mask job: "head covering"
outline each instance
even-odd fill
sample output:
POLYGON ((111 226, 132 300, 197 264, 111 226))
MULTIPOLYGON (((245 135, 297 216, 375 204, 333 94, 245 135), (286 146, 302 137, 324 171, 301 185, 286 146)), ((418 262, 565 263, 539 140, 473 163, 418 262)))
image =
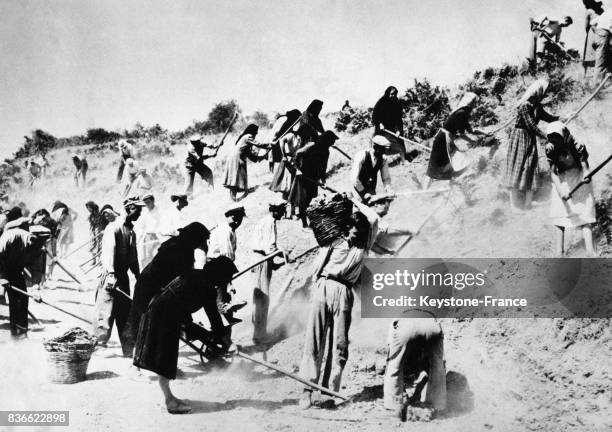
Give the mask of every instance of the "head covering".
POLYGON ((114 216, 119 216, 119 213, 115 211, 111 205, 109 204, 105 204, 101 209, 100 211, 101 213, 110 212, 110 213, 116 215, 114 216))
POLYGON ((583 0, 583 3, 586 9, 590 9, 594 11, 599 15, 601 15, 602 14, 604 10, 602 6, 603 5, 603 1, 591 0, 583 0))
POLYGON ((88 201, 87 203, 86 201, 85 207, 89 209, 90 208, 97 212, 99 211, 99 207, 96 203, 92 201, 88 201))
POLYGON ((565 138, 569 132, 566 126, 563 122, 559 121, 555 121, 548 124, 546 132, 548 138, 549 137, 550 139, 550 136, 556 134, 563 138, 565 138))
POLYGON ((328 147, 332 146, 338 138, 338 137, 334 132, 330 130, 327 130, 320 136, 318 141, 320 145, 324 145, 328 147))
POLYGON ((123 204, 124 208, 126 208, 133 205, 133 206, 144 207, 145 203, 137 196, 133 197, 130 197, 124 200, 123 204))
POLYGON ((235 206, 230 208, 223 214, 227 217, 234 215, 239 215, 246 216, 245 210, 243 206, 235 206))
POLYGON ((302 141, 304 143, 308 142, 312 137, 312 130, 308 125, 304 124, 302 124, 295 133, 302 141))
POLYGON ((385 91, 383 97, 388 99, 390 98, 390 94, 392 90, 395 90, 397 94, 398 90, 395 86, 389 86, 385 91))
POLYGON ((29 227, 29 232, 35 237, 39 239, 44 240, 48 239, 52 236, 51 230, 41 225, 33 225, 29 227))
POLYGON ((237 144, 244 135, 249 135, 249 134, 254 136, 257 135, 259 127, 257 125, 253 124, 249 124, 238 138, 236 141, 237 144))
POLYGON ((233 261, 229 258, 223 255, 213 258, 206 263, 202 271, 206 278, 215 284, 224 283, 229 282, 233 274, 237 273, 238 271, 233 261))
POLYGON ((287 203, 285 200, 272 200, 269 204, 269 210, 270 212, 275 211, 284 211, 286 207, 287 203))
POLYGON ((210 237, 210 232, 202 223, 198 222, 193 222, 183 227, 178 229, 179 234, 177 238, 186 243, 195 247, 201 244, 210 237))
POLYGON ((68 206, 64 203, 58 200, 56 201, 55 201, 52 207, 52 212, 54 212, 61 208, 69 209, 68 208, 68 206))
POLYGON ((459 102, 458 104, 453 111, 454 112, 462 108, 471 107, 475 103, 478 101, 479 97, 478 95, 472 92, 466 92, 462 97, 459 102))
POLYGON ((321 110, 323 106, 323 102, 321 101, 322 100, 314 99, 309 105, 306 110, 308 112, 314 114, 318 114, 321 110))
POLYGON ((10 222, 22 217, 23 215, 22 209, 18 206, 14 206, 16 207, 11 208, 6 214, 7 221, 10 222))
POLYGON ((285 114, 286 119, 274 137, 275 140, 279 138, 279 137, 287 132, 296 122, 301 116, 301 112, 296 109, 292 109, 294 110, 287 111, 285 114))
POLYGON ((200 142, 200 143, 203 142, 203 138, 201 134, 197 133, 195 134, 194 134, 189 137, 189 141, 193 143, 200 142))
POLYGON ((529 86, 520 100, 518 105, 528 102, 537 103, 541 101, 544 97, 548 88, 549 82, 545 79, 538 79, 529 86))
POLYGON ((30 219, 26 217, 19 217, 19 218, 9 221, 5 224, 4 229, 5 231, 11 229, 16 228, 20 228, 27 229, 30 219))
POLYGON ((147 193, 142 196, 142 200, 145 201, 147 199, 155 199, 153 194, 149 192, 147 193))
POLYGON ((372 146, 377 146, 382 148, 386 150, 391 148, 391 143, 389 139, 382 135, 375 135, 371 140, 372 146))
POLYGON ((186 194, 174 194, 170 196, 171 201, 174 202, 181 200, 187 202, 188 202, 188 199, 186 194))

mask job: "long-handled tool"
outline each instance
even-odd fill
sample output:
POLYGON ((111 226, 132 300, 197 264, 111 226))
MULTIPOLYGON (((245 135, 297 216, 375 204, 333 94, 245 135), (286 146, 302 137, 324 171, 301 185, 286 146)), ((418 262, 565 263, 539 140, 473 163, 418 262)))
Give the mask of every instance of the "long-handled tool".
POLYGON ((91 243, 95 240, 96 240, 103 235, 103 232, 101 232, 97 234, 94 239, 91 239, 82 244, 73 250, 65 256, 65 258, 69 258, 71 256, 75 253, 91 243))
POLYGON ((589 34, 590 30, 590 26, 588 27, 586 31, 583 52, 582 60, 582 64, 584 71, 584 77, 586 80, 588 68, 589 67, 586 60, 586 56, 588 47, 589 34))
POLYGON ((41 295, 34 295, 20 289, 11 285, 6 285, 11 289, 22 294, 27 296, 39 303, 42 303, 50 307, 60 311, 71 316, 89 324, 91 324, 91 320, 86 319, 62 308, 46 301, 42 299, 41 295))
POLYGON ((220 148, 224 143, 225 138, 226 138, 234 124, 238 117, 238 112, 236 111, 233 116, 224 134, 221 139, 220 138, 219 144, 214 147, 216 149, 220 148))
POLYGON ((82 283, 73 273, 69 271, 66 267, 59 259, 55 257, 47 250, 46 252, 49 258, 56 264, 71 278, 76 282, 81 285, 82 285, 82 283))
POLYGON ((101 251, 95 254, 87 260, 79 265, 80 268, 82 268, 87 264, 93 261, 94 261, 101 256, 101 251))
POLYGON ((579 113, 586 107, 588 103, 592 101, 598 93, 612 76, 612 74, 609 73, 608 72, 599 85, 593 92, 577 110, 569 116, 565 122, 566 125, 575 118, 576 118, 579 113))
POLYGON ((338 147, 334 145, 330 146, 344 156, 349 160, 353 160, 352 159, 348 154, 338 147))
POLYGON ((571 61, 576 61, 576 59, 570 55, 566 49, 560 44, 553 39, 541 28, 536 28, 536 30, 540 32, 540 33, 546 40, 554 45, 571 61))
MULTIPOLYGON (((298 117, 298 119, 288 128, 278 137, 272 141, 273 145, 277 143, 286 135, 293 130, 294 127, 300 122, 301 118, 302 117, 298 117)), ((264 152, 263 157, 267 156, 270 151, 272 150, 272 146, 271 146, 264 152)))
MULTIPOLYGON (((397 137, 407 143, 410 144, 420 147, 430 152, 431 152, 431 148, 423 144, 413 140, 407 138, 400 135, 397 136, 397 137)), ((385 133, 386 132, 395 136, 395 133, 384 128, 382 129, 385 133)))
POLYGON ((246 268, 233 275, 232 279, 230 280, 234 280, 237 278, 241 276, 250 270, 267 261, 277 256, 282 255, 284 256, 284 252, 282 250, 278 250, 266 256, 254 263, 250 265, 246 268))
POLYGON ((574 193, 582 186, 591 182, 593 176, 612 160, 612 154, 607 158, 595 168, 585 175, 582 181, 581 181, 562 199, 565 201, 569 200, 574 193))
POLYGON ((317 384, 311 382, 302 378, 297 375, 280 368, 275 365, 252 357, 239 351, 236 351, 235 355, 250 361, 261 365, 278 372, 307 386, 320 391, 325 394, 327 394, 343 400, 344 401, 349 401, 349 398, 339 393, 317 384))

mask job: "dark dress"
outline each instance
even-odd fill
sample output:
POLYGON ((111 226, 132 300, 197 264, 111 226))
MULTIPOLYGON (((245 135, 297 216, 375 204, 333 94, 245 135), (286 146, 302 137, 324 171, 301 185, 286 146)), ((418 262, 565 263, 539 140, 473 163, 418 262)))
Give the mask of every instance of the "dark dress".
POLYGON ((321 181, 325 179, 327 166, 329 155, 329 147, 313 143, 309 143, 297 152, 294 160, 296 165, 302 172, 295 175, 288 198, 289 203, 296 207, 305 209, 309 205, 313 198, 317 196, 318 190, 317 182, 321 181))
POLYGON ((151 302, 140 322, 133 362, 135 366, 149 370, 169 379, 175 379, 178 359, 180 330, 182 325, 191 322, 191 314, 204 307, 207 314, 216 314, 216 321, 221 322, 216 305, 216 287, 206 279, 206 269, 203 270, 193 270, 172 280, 151 302))
POLYGON ((451 164, 450 155, 454 149, 454 143, 448 139, 446 131, 451 135, 456 135, 473 131, 469 122, 470 110, 464 107, 458 109, 451 113, 443 125, 443 128, 438 131, 434 138, 427 171, 427 176, 436 180, 450 180, 453 176, 454 172, 451 164))
POLYGON ((397 99, 390 98, 386 95, 385 95, 379 99, 375 105, 372 114, 372 121, 374 128, 374 135, 378 135, 382 132, 379 125, 382 123, 385 129, 389 130, 392 132, 403 132, 403 123, 402 118, 403 112, 401 102, 397 99))
POLYGON ((176 277, 192 269, 194 262, 194 248, 183 244, 179 238, 175 237, 164 242, 159 248, 157 253, 152 260, 143 270, 135 285, 129 320, 129 327, 135 340, 137 335, 140 321, 142 316, 145 312, 151 300, 160 293, 165 286, 176 277))

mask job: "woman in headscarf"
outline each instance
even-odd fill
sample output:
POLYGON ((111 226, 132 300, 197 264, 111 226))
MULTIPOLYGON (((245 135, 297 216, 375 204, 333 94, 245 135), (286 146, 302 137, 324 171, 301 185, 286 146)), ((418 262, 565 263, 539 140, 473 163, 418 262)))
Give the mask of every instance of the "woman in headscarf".
POLYGON ((385 91, 382 97, 375 104, 372 114, 372 123, 374 127, 374 136, 380 135, 385 137, 390 142, 391 148, 388 154, 394 154, 399 153, 401 162, 405 161, 406 150, 403 142, 399 137, 403 132, 403 110, 401 102, 398 98, 398 92, 397 88, 393 86, 389 86, 385 91))
MULTIPOLYGON (((280 147, 282 158, 277 167, 270 186, 270 190, 281 193, 284 200, 287 200, 295 174, 294 159, 297 151, 305 145, 310 140, 310 127, 303 125, 296 131, 291 131, 284 136, 280 141, 280 147)), ((289 204, 288 217, 292 216, 294 212, 294 207, 289 204)))
POLYGON ((481 135, 485 135, 482 131, 472 129, 469 120, 472 110, 479 98, 475 93, 467 92, 463 96, 458 105, 450 114, 434 138, 427 171, 428 180, 426 188, 430 186, 433 180, 448 180, 452 179, 454 175, 459 174, 456 170, 460 167, 453 167, 451 159, 457 148, 454 142, 455 139, 462 138, 470 142, 475 142, 466 134, 481 135))
POLYGON ((329 149, 335 142, 339 138, 331 131, 326 131, 313 143, 309 143, 297 151, 294 158, 295 165, 298 170, 292 184, 288 199, 290 204, 299 209, 299 215, 304 228, 308 228, 308 223, 306 214, 306 210, 313 198, 317 196, 318 190, 318 184, 325 181, 327 165, 329 157, 329 149))
POLYGON ((53 205, 51 215, 53 219, 57 224, 59 229, 57 237, 57 253, 58 257, 66 256, 68 248, 74 241, 74 221, 78 218, 78 213, 69 207, 64 203, 60 201, 56 201, 53 205))
POLYGON ((101 215, 103 216, 103 220, 102 231, 104 231, 104 229, 109 223, 114 222, 119 215, 113 208, 110 204, 105 204, 100 210, 101 215))
POLYGON ((89 201, 84 205, 89 212, 88 223, 89 221, 90 241, 90 251, 92 255, 92 264, 94 265, 98 263, 100 258, 102 241, 102 235, 108 222, 106 222, 96 203, 92 201, 89 201))
POLYGON ((270 172, 274 172, 274 167, 275 163, 279 163, 283 159, 281 148, 280 139, 287 133, 290 128, 296 124, 302 113, 298 109, 293 109, 278 117, 271 129, 272 147, 268 155, 268 157, 270 172))
POLYGON ((324 129, 321 121, 319 117, 324 103, 320 100, 316 99, 311 102, 307 108, 302 114, 300 121, 300 126, 305 125, 309 127, 311 137, 314 139, 324 132, 324 129))
POLYGON ((573 136, 564 124, 558 121, 549 124, 547 130, 548 143, 545 148, 545 153, 551 168, 551 177, 553 184, 550 214, 552 224, 556 227, 556 254, 561 257, 564 253, 564 235, 566 228, 581 228, 584 238, 587 254, 592 257, 596 255, 594 247, 591 224, 596 222, 595 206, 592 186, 591 182, 583 185, 569 197, 569 192, 583 180, 584 175, 588 170, 588 153, 585 146, 576 142, 573 136))
POLYGON ((536 137, 547 138, 546 134, 538 127, 538 122, 542 120, 549 122, 555 121, 559 118, 550 114, 545 111, 541 103, 546 94, 549 84, 547 80, 539 79, 530 85, 519 102, 515 124, 510 136, 510 140, 507 154, 505 170, 505 186, 511 189, 511 206, 513 211, 519 213, 524 209, 530 209, 533 196, 533 192, 536 188, 536 174, 538 161, 536 137))
POLYGON ((258 126, 250 123, 238 138, 235 146, 226 163, 224 186, 230 190, 230 198, 234 201, 238 200, 236 196, 237 192, 244 192, 242 199, 248 195, 247 159, 256 162, 263 160, 267 156, 260 156, 255 148, 269 148, 269 145, 256 143, 255 138, 258 132, 258 126))
POLYGON ((194 250, 201 249, 206 253, 208 249, 207 241, 210 235, 209 230, 202 224, 197 221, 180 228, 178 236, 173 237, 161 244, 151 262, 142 270, 140 278, 136 281, 128 324, 135 341, 141 317, 144 313, 150 301, 161 292, 162 288, 166 286, 171 280, 194 268, 194 250))
MULTIPOLYGON (((179 399, 170 391, 169 380, 176 378, 181 326, 192 321, 191 315, 203 307, 209 316, 212 327, 222 325, 222 321, 216 307, 216 287, 227 285, 237 270, 233 262, 225 256, 220 256, 209 261, 202 270, 193 269, 171 281, 151 302, 142 318, 138 334, 133 364, 138 367, 146 369, 158 374, 159 384, 165 399, 167 411, 173 414, 187 413, 192 411, 188 401, 179 399)), ((230 345, 231 341, 224 341, 223 346, 227 349, 230 345)))

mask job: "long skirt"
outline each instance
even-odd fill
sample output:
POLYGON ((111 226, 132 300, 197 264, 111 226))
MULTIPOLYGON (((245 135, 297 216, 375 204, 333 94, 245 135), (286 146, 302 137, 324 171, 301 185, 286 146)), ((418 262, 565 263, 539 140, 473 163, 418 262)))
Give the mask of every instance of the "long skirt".
POLYGON ((443 130, 439 130, 433 141, 427 172, 427 176, 436 180, 450 180, 453 176, 454 172, 449 155, 447 137, 443 130))
POLYGON ((226 163, 224 185, 227 188, 239 191, 248 191, 247 164, 245 160, 241 159, 237 152, 230 156, 226 163))
POLYGON ((295 207, 300 208, 307 208, 313 198, 317 197, 318 185, 298 174, 294 179, 289 193, 288 202, 295 207))
POLYGON ((538 163, 536 135, 524 129, 515 128, 511 133, 509 145, 507 154, 505 170, 505 186, 523 191, 535 190, 537 187, 536 175, 538 163))
POLYGON ((174 295, 171 291, 167 290, 152 300, 147 311, 142 317, 140 321, 134 354, 133 364, 138 367, 149 370, 168 379, 175 379, 178 360, 179 346, 180 325, 185 321, 184 315, 178 310, 174 295))
POLYGON ((602 79, 607 72, 612 72, 612 60, 610 56, 611 51, 610 46, 610 32, 603 30, 599 30, 599 32, 593 32, 593 43, 592 45, 595 51, 595 70, 597 79, 602 79))
POLYGON ((285 193, 289 193, 293 182, 295 171, 293 167, 287 164, 285 160, 281 160, 279 164, 276 168, 269 189, 275 192, 285 193))
MULTIPOLYGON (((553 185, 552 192, 550 214, 552 224, 559 227, 572 228, 578 227, 596 222, 595 208, 592 183, 581 186, 572 196, 571 203, 563 201, 561 197, 553 185)), ((579 168, 573 168, 559 174, 560 182, 571 190, 583 179, 583 171, 579 168)))

